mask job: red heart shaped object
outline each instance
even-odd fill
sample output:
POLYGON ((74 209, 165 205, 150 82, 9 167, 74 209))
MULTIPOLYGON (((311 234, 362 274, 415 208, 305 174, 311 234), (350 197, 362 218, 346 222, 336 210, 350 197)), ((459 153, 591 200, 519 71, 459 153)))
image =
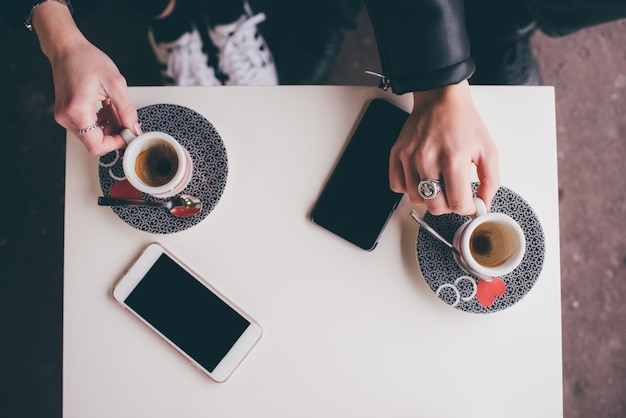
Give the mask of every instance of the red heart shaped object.
POLYGON ((482 306, 486 307, 490 307, 494 302, 496 297, 504 295, 506 292, 506 284, 499 278, 495 278, 491 281, 479 280, 477 284, 477 288, 476 297, 478 301, 482 306))
POLYGON ((141 199, 141 192, 133 187, 127 180, 123 180, 117 182, 112 185, 110 189, 110 193, 111 197, 117 198, 132 199, 141 199))

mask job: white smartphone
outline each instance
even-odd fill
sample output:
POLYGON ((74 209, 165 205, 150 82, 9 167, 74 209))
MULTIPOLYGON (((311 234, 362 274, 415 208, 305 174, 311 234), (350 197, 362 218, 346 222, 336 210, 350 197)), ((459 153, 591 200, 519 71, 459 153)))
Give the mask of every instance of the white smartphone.
POLYGON ((217 382, 222 382, 227 379, 261 337, 261 328, 245 313, 228 301, 206 282, 184 265, 160 245, 153 243, 148 246, 113 289, 113 297, 194 364, 217 382))

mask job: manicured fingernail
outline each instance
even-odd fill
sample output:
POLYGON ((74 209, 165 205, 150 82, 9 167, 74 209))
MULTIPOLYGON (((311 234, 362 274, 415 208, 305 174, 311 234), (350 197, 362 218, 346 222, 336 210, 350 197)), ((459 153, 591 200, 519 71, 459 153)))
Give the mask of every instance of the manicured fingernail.
POLYGON ((143 132, 139 123, 138 123, 133 126, 136 135, 138 136, 142 134, 143 132))

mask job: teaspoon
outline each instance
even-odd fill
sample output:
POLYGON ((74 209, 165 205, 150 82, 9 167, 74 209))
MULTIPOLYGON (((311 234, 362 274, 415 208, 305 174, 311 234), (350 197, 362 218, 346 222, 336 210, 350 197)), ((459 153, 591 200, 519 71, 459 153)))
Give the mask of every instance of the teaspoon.
POLYGON ((415 210, 411 210, 411 217, 422 227, 434 237, 444 244, 455 253, 458 255, 458 250, 449 242, 436 231, 423 219, 419 216, 415 210))
POLYGON ((161 207, 168 209, 171 214, 178 217, 188 217, 197 214, 202 208, 202 202, 197 198, 187 195, 181 195, 172 198, 166 201, 149 201, 129 199, 124 199, 108 197, 98 197, 98 206, 127 206, 134 207, 138 206, 161 207))

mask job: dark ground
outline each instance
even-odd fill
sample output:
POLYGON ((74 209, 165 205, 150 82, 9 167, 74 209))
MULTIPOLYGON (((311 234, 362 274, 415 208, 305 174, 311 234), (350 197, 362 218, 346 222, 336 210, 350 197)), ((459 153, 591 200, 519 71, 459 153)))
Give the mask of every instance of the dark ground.
MULTIPOLYGON (((534 36, 533 43, 545 84, 556 86, 560 192, 564 395, 564 416, 569 417, 626 417, 626 239, 623 231, 626 214, 626 176, 623 169, 626 152, 626 20, 589 29, 563 39, 551 39, 539 34, 534 36)), ((36 41, 28 35, 7 27, 0 21, 0 41, 3 54, 0 75, 2 86, 0 115, 4 138, 0 158, 1 177, 8 185, 1 211, 0 248, 0 320, 2 325, 0 347, 0 417, 60 417, 62 401, 62 336, 63 228, 65 131, 53 122, 53 92, 49 64, 38 51, 36 41)), ((82 21, 82 28, 89 38, 113 58, 131 85, 157 85, 160 81, 145 35, 145 22, 115 0, 96 14, 82 21)), ((366 15, 362 13, 357 30, 349 33, 330 84, 376 84, 363 70, 379 68, 375 42, 366 15)), ((267 37, 272 48, 280 37, 268 21, 267 37)), ((268 9, 268 18, 280 19, 268 9)))

